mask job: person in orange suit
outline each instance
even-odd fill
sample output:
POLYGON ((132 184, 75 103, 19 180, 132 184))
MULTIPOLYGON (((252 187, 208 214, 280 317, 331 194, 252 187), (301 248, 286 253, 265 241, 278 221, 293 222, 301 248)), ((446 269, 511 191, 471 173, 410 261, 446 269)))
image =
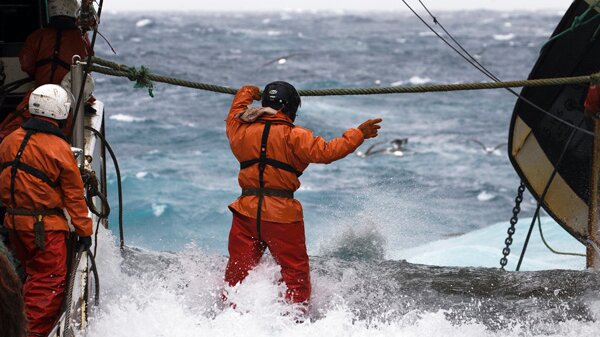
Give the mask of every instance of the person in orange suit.
POLYGON ((57 321, 64 295, 67 271, 67 247, 66 242, 70 229, 67 219, 67 215, 79 238, 80 247, 88 250, 91 244, 92 224, 84 197, 84 188, 80 172, 71 149, 59 127, 69 114, 72 103, 72 95, 58 85, 46 84, 32 91, 29 103, 29 110, 32 116, 22 127, 8 135, 0 145, 0 200, 6 208, 4 223, 9 232, 11 248, 24 269, 26 278, 23 289, 29 326, 28 336, 46 336, 57 321))
MULTIPOLYGON (((51 20, 47 27, 38 29, 28 36, 20 52, 19 57, 22 70, 35 80, 36 87, 46 84, 61 84, 70 70, 73 56, 78 55, 84 58, 92 53, 88 37, 76 26, 76 18, 79 7, 77 0, 49 0, 48 5, 48 14, 51 20)), ((25 96, 15 111, 9 113, 0 126, 0 141, 31 117, 27 109, 30 91, 25 96)), ((93 103, 94 98, 90 97, 88 103, 93 103)))
POLYGON ((48 26, 35 31, 28 36, 20 52, 19 57, 22 70, 35 80, 36 87, 45 84, 60 84, 65 75, 69 72, 73 56, 78 55, 85 59, 91 52, 89 38, 76 26, 76 18, 79 7, 77 0, 49 0, 48 5, 48 14, 50 18, 50 22, 48 26))
POLYGON ((376 137, 381 119, 368 120, 356 128, 349 129, 340 137, 327 142, 323 138, 314 136, 309 129, 293 125, 301 100, 295 88, 287 82, 279 81, 267 84, 262 95, 262 108, 248 108, 253 101, 261 99, 259 88, 252 86, 245 86, 239 89, 233 100, 226 122, 226 132, 232 152, 240 163, 238 181, 242 191, 241 196, 229 205, 233 218, 228 244, 229 258, 224 279, 231 287, 242 282, 252 268, 256 266, 267 247, 281 268, 282 279, 287 287, 286 300, 291 303, 308 303, 311 292, 309 261, 306 249, 302 205, 294 197, 294 193, 300 186, 299 177, 310 163, 329 163, 343 158, 357 149, 365 139, 376 137))

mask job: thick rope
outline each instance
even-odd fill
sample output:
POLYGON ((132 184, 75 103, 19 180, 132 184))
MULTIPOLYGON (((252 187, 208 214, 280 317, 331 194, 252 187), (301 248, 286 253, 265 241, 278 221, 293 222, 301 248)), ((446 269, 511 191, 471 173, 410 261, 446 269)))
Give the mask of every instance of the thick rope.
MULTIPOLYGON (((502 88, 551 86, 556 85, 589 84, 600 80, 600 73, 571 77, 495 82, 464 83, 454 84, 439 84, 419 86, 403 86, 360 88, 335 88, 331 89, 299 90, 300 96, 332 96, 355 95, 393 94, 404 93, 444 92, 453 91, 495 89, 502 88)), ((94 57, 91 61, 100 66, 91 66, 92 71, 112 76, 125 77, 136 82, 136 87, 148 87, 152 85, 152 81, 203 90, 234 95, 238 89, 211 84, 190 81, 153 74, 143 67, 139 71, 135 68, 94 57)))

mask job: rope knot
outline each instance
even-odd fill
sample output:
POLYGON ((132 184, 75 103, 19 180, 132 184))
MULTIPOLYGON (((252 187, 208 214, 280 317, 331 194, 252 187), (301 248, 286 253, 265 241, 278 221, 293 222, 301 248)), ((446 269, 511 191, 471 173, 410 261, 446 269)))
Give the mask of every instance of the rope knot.
POLYGON ((134 67, 129 67, 125 70, 129 73, 128 79, 136 82, 133 88, 148 88, 148 93, 150 97, 154 97, 153 91, 154 87, 152 82, 149 77, 150 73, 149 69, 143 66, 141 66, 139 70, 134 67))

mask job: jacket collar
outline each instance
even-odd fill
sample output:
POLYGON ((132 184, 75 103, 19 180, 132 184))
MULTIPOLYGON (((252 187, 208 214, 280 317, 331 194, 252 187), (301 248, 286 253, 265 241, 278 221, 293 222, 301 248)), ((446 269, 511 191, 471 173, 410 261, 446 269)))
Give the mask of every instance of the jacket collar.
POLYGON ((280 122, 293 125, 293 123, 289 117, 279 110, 275 115, 271 115, 265 114, 258 119, 258 121, 267 122, 265 121, 280 122))
POLYGON ((65 140, 66 142, 66 137, 57 125, 53 124, 52 122, 37 118, 31 118, 22 125, 22 129, 29 130, 55 135, 65 140))

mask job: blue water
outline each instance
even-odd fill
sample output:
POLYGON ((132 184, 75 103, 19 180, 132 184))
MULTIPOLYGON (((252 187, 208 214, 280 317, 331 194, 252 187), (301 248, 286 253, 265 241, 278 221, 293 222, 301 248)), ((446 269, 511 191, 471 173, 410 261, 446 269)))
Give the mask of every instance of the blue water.
MULTIPOLYGON (((308 321, 296 325, 292 307, 282 302, 279 268, 268 254, 240 286, 226 288, 238 308, 222 307, 221 296, 231 215, 226 206, 241 193, 237 184, 238 163, 230 152, 223 123, 233 96, 156 84, 154 99, 125 79, 96 75, 96 96, 106 103, 106 132, 123 172, 125 240, 128 247, 121 253, 116 245, 117 212, 116 175, 109 170, 112 233, 101 229, 97 258, 101 277, 101 306, 92 309, 88 336, 323 336, 597 336, 600 305, 597 294, 599 274, 583 270, 584 258, 550 255, 535 232, 521 273, 504 273, 497 268, 519 179, 508 161, 505 146, 488 155, 472 139, 490 146, 506 142, 515 97, 502 90, 446 93, 305 98, 296 123, 330 140, 369 118, 382 117, 380 138, 367 141, 358 151, 365 152, 373 143, 407 137, 410 150, 399 156, 384 154, 363 158, 354 154, 330 165, 311 165, 302 177, 297 197, 303 203, 313 288, 308 321)), ((287 80, 301 89, 473 82, 487 79, 447 48, 412 16, 398 13, 374 14, 315 13, 291 11, 261 14, 171 13, 114 13, 107 9, 100 28, 119 53, 114 56, 101 40, 96 47, 97 55, 130 65, 143 65, 160 74, 233 87, 287 80), (285 63, 269 62, 290 54, 285 63)), ((438 12, 438 19, 491 71, 502 79, 526 79, 541 47, 562 16, 553 12, 469 12, 438 12)), ((558 250, 581 253, 584 248, 546 216, 542 221, 546 237, 558 250)), ((526 194, 508 269, 513 271, 535 204, 531 196, 526 194)))
MULTIPOLYGON (((509 218, 519 180, 508 161, 505 149, 487 156, 471 138, 493 146, 507 141, 508 125, 516 98, 503 90, 447 93, 305 98, 296 123, 330 140, 369 118, 383 117, 380 141, 408 137, 412 152, 400 157, 386 155, 362 158, 353 155, 330 165, 312 165, 301 178, 302 188, 296 195, 305 207, 308 253, 318 254, 321 241, 335 234, 341 226, 361 226, 363 221, 372 221, 390 229, 387 237, 390 250, 405 248, 481 228, 509 218)), ((234 87, 252 83, 261 86, 273 80, 288 80, 300 89, 337 87, 405 85, 483 81, 485 77, 449 49, 412 16, 405 14, 350 14, 287 12, 283 14, 122 14, 105 12, 101 30, 119 53, 113 56, 104 41, 97 41, 97 55, 131 65, 144 65, 159 74, 234 87), (286 55, 292 55, 285 64, 263 64, 286 55)), ((237 174, 239 166, 230 152, 224 132, 224 121, 232 96, 157 84, 154 99, 124 79, 97 75, 96 95, 106 103, 108 138, 119 158, 123 173, 126 242, 130 245, 159 250, 179 250, 190 241, 213 252, 225 253, 231 216, 226 206, 238 196, 237 174)), ((488 69, 503 79, 526 79, 539 51, 561 16, 557 13, 533 13, 456 12, 440 14, 439 19, 488 69)), ((116 206, 115 175, 110 174, 111 203, 116 206)), ((533 200, 526 199, 522 212, 531 212, 533 200)), ((112 213, 110 226, 117 226, 116 212, 112 213)), ((369 140, 361 148, 362 152, 376 140, 369 140)))

